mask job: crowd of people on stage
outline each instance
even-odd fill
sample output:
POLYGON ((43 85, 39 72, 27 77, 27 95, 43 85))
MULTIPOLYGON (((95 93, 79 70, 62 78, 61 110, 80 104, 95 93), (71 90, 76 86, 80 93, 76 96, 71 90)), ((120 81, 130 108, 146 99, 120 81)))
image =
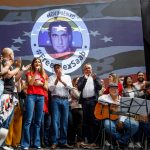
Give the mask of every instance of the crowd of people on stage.
POLYGON ((120 113, 120 105, 122 97, 139 98, 147 100, 150 100, 150 82, 146 80, 143 72, 137 72, 137 81, 133 80, 133 76, 128 75, 119 77, 116 73, 110 73, 108 77, 108 83, 94 74, 91 64, 88 63, 84 64, 82 69, 83 74, 72 79, 70 75, 63 74, 63 70, 61 64, 54 64, 54 74, 49 76, 48 76, 43 67, 42 60, 38 57, 32 60, 31 64, 24 66, 22 63, 21 59, 14 60, 14 54, 12 49, 8 48, 4 48, 1 53, 0 68, 0 147, 7 150, 20 149, 27 150, 31 147, 37 149, 48 147, 51 149, 61 148, 65 149, 82 148, 98 148, 105 145, 114 149, 124 149, 124 147, 135 148, 143 148, 143 140, 145 136, 150 144, 150 132, 149 109, 146 109, 148 114, 141 116, 138 114, 131 116, 127 114, 125 115, 120 113), (106 135, 103 143, 101 143, 103 129, 106 135))

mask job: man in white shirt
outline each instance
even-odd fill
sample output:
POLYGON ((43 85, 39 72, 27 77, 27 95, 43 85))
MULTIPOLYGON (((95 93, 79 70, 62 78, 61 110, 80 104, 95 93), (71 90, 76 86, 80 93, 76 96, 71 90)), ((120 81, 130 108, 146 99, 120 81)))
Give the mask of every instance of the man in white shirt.
POLYGON ((71 78, 69 75, 65 75, 62 73, 62 69, 61 65, 57 64, 55 64, 54 67, 55 75, 50 76, 49 79, 49 83, 48 85, 51 92, 51 107, 52 125, 52 144, 51 149, 55 149, 56 148, 58 144, 63 148, 73 148, 67 144, 67 133, 68 123, 69 105, 69 100, 68 102, 69 94, 69 90, 72 86, 71 78))
MULTIPOLYGON (((103 120, 105 129, 109 136, 110 134, 116 142, 122 146, 126 146, 127 145, 130 138, 138 131, 139 123, 132 118, 130 118, 123 116, 118 116, 118 119, 113 119, 112 121, 112 117, 110 120, 110 115, 109 113, 108 117, 103 120), (120 129, 125 129, 125 132, 119 132, 120 129)), ((99 103, 101 103, 103 105, 108 105, 108 112, 115 112, 119 111, 120 98, 121 98, 118 93, 118 85, 114 83, 110 83, 109 86, 109 94, 103 95, 98 98, 99 103)), ((102 111, 103 113, 103 110, 102 111)))
POLYGON ((98 77, 93 73, 91 64, 88 63, 83 66, 83 76, 79 78, 78 83, 78 89, 81 93, 80 98, 80 103, 82 104, 83 112, 83 128, 84 134, 88 134, 84 136, 87 136, 88 143, 92 145, 90 146, 96 146, 95 142, 97 136, 96 119, 95 121, 94 111, 96 103, 97 103, 99 92, 101 90, 102 86, 100 83, 100 81, 98 77))

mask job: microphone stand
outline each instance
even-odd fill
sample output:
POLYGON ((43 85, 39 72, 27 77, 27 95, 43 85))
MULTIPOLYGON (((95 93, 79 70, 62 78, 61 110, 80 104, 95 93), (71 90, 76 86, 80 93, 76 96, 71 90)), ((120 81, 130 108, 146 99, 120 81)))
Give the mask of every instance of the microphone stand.
MULTIPOLYGON (((144 98, 146 101, 146 111, 148 119, 149 120, 148 105, 147 102, 146 92, 144 92, 144 98)), ((146 149, 147 149, 147 141, 144 141, 146 147, 143 148, 146 149)), ((148 87, 147 89, 149 89, 148 87)), ((143 145, 143 142, 142 143, 143 145)))
POLYGON ((109 121, 110 119, 109 123, 110 133, 111 133, 110 138, 110 149, 113 149, 112 145, 113 147, 112 134, 111 126, 112 120, 110 118, 111 113, 110 115, 111 112, 110 109, 111 104, 109 103, 108 102, 108 106, 109 116, 109 121))

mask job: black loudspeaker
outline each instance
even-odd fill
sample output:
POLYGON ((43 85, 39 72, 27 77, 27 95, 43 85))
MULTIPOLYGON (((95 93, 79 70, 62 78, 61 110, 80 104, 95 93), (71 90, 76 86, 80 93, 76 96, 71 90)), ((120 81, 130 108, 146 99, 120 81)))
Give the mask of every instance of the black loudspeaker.
POLYGON ((143 30, 143 34, 144 46, 145 60, 146 70, 147 80, 150 80, 150 0, 140 0, 141 4, 141 14, 142 20, 143 30))

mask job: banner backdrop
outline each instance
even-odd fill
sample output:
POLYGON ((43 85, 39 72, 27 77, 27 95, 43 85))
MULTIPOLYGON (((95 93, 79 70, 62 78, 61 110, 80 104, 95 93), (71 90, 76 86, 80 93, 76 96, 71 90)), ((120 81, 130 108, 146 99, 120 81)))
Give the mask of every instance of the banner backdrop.
POLYGON ((139 0, 103 0, 101 4, 99 0, 98 2, 78 4, 73 3, 68 5, 62 4, 60 7, 57 3, 57 6, 48 4, 48 3, 41 5, 36 4, 36 6, 22 6, 20 1, 20 7, 12 6, 6 6, 1 3, 0 10, 0 48, 9 47, 13 49, 16 57, 21 57, 25 65, 30 63, 34 57, 41 57, 45 68, 49 74, 53 73, 53 64, 58 63, 62 64, 64 73, 74 76, 82 74, 82 65, 85 63, 91 63, 94 71, 97 75, 103 78, 107 76, 107 74, 113 71, 119 74, 119 75, 134 74, 140 71, 145 72, 144 52, 143 43, 143 36, 140 9, 140 4, 139 0), (57 25, 58 21, 64 24, 57 25))

